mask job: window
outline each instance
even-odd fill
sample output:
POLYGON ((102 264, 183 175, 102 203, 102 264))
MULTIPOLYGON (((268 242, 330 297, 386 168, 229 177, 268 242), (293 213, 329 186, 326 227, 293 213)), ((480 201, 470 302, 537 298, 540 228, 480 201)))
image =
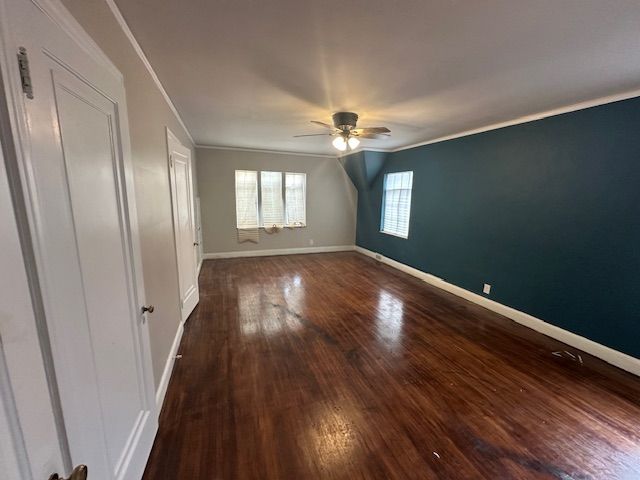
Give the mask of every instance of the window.
POLYGON ((262 171, 260 176, 261 178, 261 199, 262 225, 267 228, 274 227, 282 227, 284 224, 284 211, 282 191, 282 172, 262 171))
POLYGON ((285 191, 286 213, 286 225, 290 227, 302 226, 306 226, 306 174, 302 173, 291 173, 287 172, 285 175, 285 191))
POLYGON ((259 176, 257 171, 236 170, 236 217, 238 229, 246 229, 262 227, 270 228, 274 226, 301 227, 306 226, 306 174, 300 173, 261 171, 259 176))
POLYGON ((382 210, 381 227, 381 232, 405 238, 408 238, 411 203, 412 179, 413 175, 413 171, 386 174, 384 178, 383 206, 382 210))
POLYGON ((257 172, 253 171, 236 170, 235 175, 236 205, 236 212, 237 228, 241 229, 258 228, 258 183, 257 172))

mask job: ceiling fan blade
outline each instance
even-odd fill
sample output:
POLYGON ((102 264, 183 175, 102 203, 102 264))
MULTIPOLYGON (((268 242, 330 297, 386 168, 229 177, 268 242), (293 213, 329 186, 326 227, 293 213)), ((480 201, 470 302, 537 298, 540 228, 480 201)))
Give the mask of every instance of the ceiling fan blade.
POLYGON ((377 134, 390 133, 390 130, 386 127, 367 127, 363 128, 358 128, 354 130, 352 130, 352 132, 360 134, 377 134))
POLYGON ((295 135, 292 137, 302 137, 319 136, 331 136, 334 134, 330 133, 323 133, 321 134, 309 134, 295 135))
POLYGON ((369 133, 365 133, 365 134, 360 133, 360 134, 353 135, 359 138, 374 139, 386 139, 390 137, 390 134, 369 133))
POLYGON ((311 123, 333 130, 335 130, 335 127, 326 123, 318 121, 311 121, 311 123))

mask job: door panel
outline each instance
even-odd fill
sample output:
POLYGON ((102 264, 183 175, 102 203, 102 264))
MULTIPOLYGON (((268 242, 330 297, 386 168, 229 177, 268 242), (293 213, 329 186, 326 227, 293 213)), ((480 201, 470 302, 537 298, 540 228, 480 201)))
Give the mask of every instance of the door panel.
POLYGON ((135 306, 130 294, 134 289, 128 272, 125 237, 119 205, 123 204, 117 178, 117 140, 113 137, 115 105, 71 76, 54 74, 57 109, 80 267, 84 297, 84 306, 93 352, 94 368, 99 391, 109 392, 108 401, 101 404, 103 426, 107 443, 107 454, 110 467, 115 472, 124 455, 124 449, 144 406, 139 387, 140 378, 136 373, 136 355, 130 320, 136 317, 135 306), (129 370, 135 375, 122 375, 129 370))
POLYGON ((199 301, 199 293, 197 277, 197 240, 194 213, 190 150, 185 147, 169 132, 168 141, 170 161, 171 183, 174 229, 178 266, 182 321, 186 320, 199 301))

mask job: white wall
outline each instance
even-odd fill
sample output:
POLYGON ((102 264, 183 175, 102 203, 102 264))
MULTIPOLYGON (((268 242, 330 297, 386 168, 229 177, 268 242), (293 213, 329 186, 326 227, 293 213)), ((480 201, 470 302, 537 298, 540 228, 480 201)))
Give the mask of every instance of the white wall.
POLYGON ((204 253, 214 253, 311 247, 354 245, 355 237, 357 191, 336 158, 222 149, 201 148, 197 147, 198 188, 200 197, 204 253), (285 229, 278 233, 268 234, 261 230, 259 243, 237 243, 235 204, 235 169, 300 172, 307 174, 307 228, 285 229))

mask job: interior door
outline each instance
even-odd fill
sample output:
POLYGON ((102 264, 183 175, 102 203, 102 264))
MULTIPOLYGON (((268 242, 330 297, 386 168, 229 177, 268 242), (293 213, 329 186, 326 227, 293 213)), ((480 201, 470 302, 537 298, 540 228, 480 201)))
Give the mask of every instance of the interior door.
POLYGON ((178 269, 182 320, 185 321, 199 301, 198 274, 197 269, 198 247, 194 210, 194 201, 192 183, 191 151, 180 143, 178 139, 167 128, 167 139, 169 159, 174 231, 178 269))
MULTIPOLYGON (((39 341, 28 277, 23 256, 18 223, 16 219, 10 185, 2 150, 0 149, 0 273, 0 340, 0 470, 4 478, 27 480, 32 478, 46 479, 51 472, 64 470, 64 455, 59 446, 55 414, 39 341), (25 446, 35 446, 27 454, 25 446)), ((3 146, 9 149, 10 143, 0 130, 3 146)))
MULTIPOLYGON (((157 426, 147 324, 141 310, 144 299, 133 190, 124 87, 119 73, 57 2, 50 0, 2 0, 2 34, 6 60, 20 52, 27 54, 32 95, 23 94, 20 77, 10 75, 5 87, 12 92, 13 120, 20 152, 17 164, 22 182, 38 280, 41 297, 63 423, 59 437, 73 464, 88 464, 92 479, 141 479, 157 426)), ((31 452, 48 448, 43 438, 41 446, 33 442, 27 446, 31 452)))

